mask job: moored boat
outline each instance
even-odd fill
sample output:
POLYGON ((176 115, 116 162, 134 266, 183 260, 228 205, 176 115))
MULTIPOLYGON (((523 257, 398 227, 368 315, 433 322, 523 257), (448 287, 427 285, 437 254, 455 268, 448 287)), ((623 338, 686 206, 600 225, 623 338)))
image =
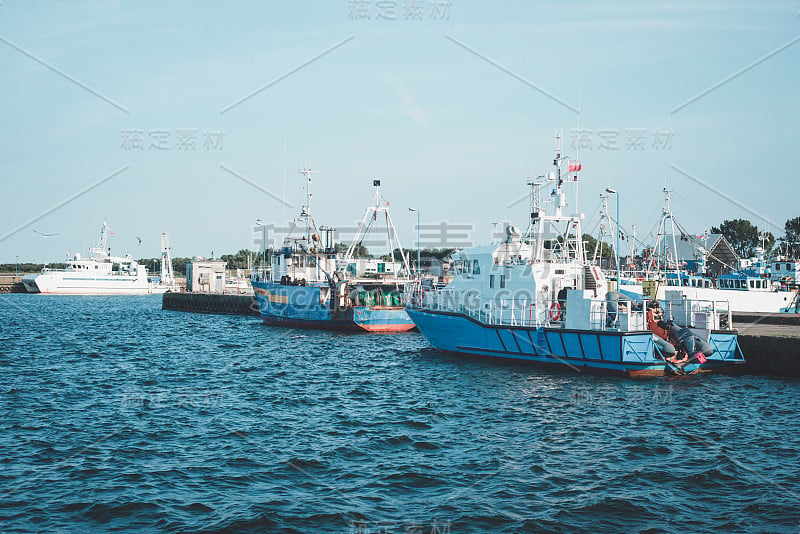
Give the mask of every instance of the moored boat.
MULTIPOLYGON (((65 261, 65 269, 56 269, 44 268, 41 273, 24 276, 22 280, 27 291, 33 293, 87 295, 115 295, 120 294, 135 295, 164 292, 170 290, 176 290, 177 286, 172 278, 156 283, 149 281, 146 267, 140 264, 129 255, 123 257, 111 256, 108 244, 110 231, 108 225, 105 221, 101 228, 98 244, 90 248, 88 257, 83 258, 79 253, 65 261)), ((164 251, 165 234, 162 238, 162 255, 164 251)), ((167 271, 171 277, 172 269, 170 264, 167 271)))
POLYGON ((344 254, 337 253, 334 241, 335 228, 317 225, 311 213, 311 169, 300 169, 306 180, 307 200, 301 211, 299 222, 305 230, 301 235, 287 235, 281 248, 270 253, 270 269, 268 274, 258 273, 250 279, 260 314, 266 323, 380 333, 395 333, 413 329, 414 325, 402 305, 402 294, 411 281, 407 258, 400 244, 389 214, 388 205, 380 193, 380 180, 372 181, 376 189, 373 204, 367 208, 354 238, 344 254), (357 253, 372 224, 380 218, 386 222, 390 253, 387 258, 360 258, 357 253), (400 258, 395 258, 395 249, 399 250, 400 258))
POLYGON ((538 197, 532 200, 531 223, 525 237, 513 226, 507 227, 505 242, 460 251, 453 255, 456 277, 442 289, 417 286, 406 302, 407 312, 431 345, 445 351, 462 354, 514 359, 584 371, 589 370, 639 376, 693 373, 744 362, 744 358, 738 348, 736 331, 730 329, 730 311, 710 302, 686 299, 681 295, 669 294, 663 305, 668 333, 664 339, 648 326, 647 307, 622 299, 619 293, 608 291, 606 278, 602 271, 586 259, 581 236, 581 214, 565 215, 566 196, 563 190, 562 168, 568 160, 562 156, 557 142, 555 168, 539 186, 554 185, 554 215, 548 215, 538 197))

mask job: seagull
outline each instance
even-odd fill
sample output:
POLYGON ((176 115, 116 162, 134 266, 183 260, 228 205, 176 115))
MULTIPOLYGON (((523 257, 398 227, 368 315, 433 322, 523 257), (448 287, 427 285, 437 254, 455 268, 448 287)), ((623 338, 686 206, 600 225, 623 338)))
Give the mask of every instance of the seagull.
POLYGON ((48 237, 60 235, 60 233, 53 233, 47 234, 40 232, 35 229, 32 231, 40 235, 45 238, 49 238, 48 237))
POLYGON ((138 240, 138 244, 139 246, 142 242, 142 239, 141 238, 137 236, 136 239, 138 240))

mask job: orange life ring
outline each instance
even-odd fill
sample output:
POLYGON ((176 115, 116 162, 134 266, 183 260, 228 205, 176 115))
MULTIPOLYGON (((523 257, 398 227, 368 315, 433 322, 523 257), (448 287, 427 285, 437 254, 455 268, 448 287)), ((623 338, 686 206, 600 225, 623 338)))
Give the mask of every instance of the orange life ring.
POLYGON ((550 320, 553 322, 560 322, 563 318, 563 314, 560 305, 558 301, 554 301, 550 306, 549 311, 550 320))

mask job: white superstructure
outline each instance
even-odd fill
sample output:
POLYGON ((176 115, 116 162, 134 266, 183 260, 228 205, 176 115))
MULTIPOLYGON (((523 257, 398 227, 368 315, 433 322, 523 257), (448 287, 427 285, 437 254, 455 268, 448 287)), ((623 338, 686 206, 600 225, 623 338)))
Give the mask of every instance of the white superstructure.
POLYGON ((67 260, 65 269, 54 269, 44 268, 41 273, 23 276, 23 282, 28 292, 54 294, 100 295, 121 294, 151 294, 158 285, 149 283, 147 270, 129 255, 122 257, 110 256, 108 246, 109 226, 105 221, 102 226, 98 244, 90 248, 88 258, 83 258, 78 254, 67 260))

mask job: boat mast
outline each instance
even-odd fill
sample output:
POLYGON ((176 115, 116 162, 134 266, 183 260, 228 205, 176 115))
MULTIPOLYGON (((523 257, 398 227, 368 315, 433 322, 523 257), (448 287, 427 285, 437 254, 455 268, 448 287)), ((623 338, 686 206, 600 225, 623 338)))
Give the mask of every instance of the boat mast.
POLYGON ((307 198, 305 206, 302 207, 301 218, 305 220, 306 228, 306 243, 309 244, 311 240, 311 229, 314 224, 311 212, 311 203, 312 195, 311 191, 312 181, 312 174, 318 172, 309 168, 302 168, 297 171, 306 178, 306 190, 307 198))

